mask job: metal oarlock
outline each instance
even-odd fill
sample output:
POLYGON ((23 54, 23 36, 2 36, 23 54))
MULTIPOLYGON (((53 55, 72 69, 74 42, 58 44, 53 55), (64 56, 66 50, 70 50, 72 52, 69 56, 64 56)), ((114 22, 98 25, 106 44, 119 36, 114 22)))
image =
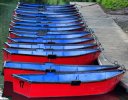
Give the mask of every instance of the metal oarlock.
POLYGON ((118 61, 114 61, 115 66, 116 65, 119 65, 118 61))
POLYGON ((119 65, 120 64, 116 65, 121 67, 119 68, 125 71, 125 72, 128 71, 124 65, 119 65))
POLYGON ((101 44, 98 38, 94 33, 94 32, 90 27, 89 29, 90 31, 95 40, 97 44, 101 50, 102 52, 104 49, 101 44))
POLYGON ((88 28, 89 32, 91 33, 97 44, 101 44, 98 39, 98 38, 94 33, 94 31, 90 28, 88 28))

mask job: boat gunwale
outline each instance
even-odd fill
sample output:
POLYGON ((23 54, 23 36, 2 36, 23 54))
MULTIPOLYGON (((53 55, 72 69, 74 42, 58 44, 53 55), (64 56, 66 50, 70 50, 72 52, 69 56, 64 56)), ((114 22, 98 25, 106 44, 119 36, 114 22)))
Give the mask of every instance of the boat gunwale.
MULTIPOLYGON (((96 53, 101 53, 102 52, 102 49, 101 48, 96 48, 95 51, 92 52, 86 53, 85 54, 79 54, 79 55, 66 55, 67 56, 61 54, 61 56, 55 54, 52 54, 56 56, 56 58, 60 58, 61 59, 61 58, 67 58, 67 57, 70 58, 70 57, 80 57, 81 56, 89 55, 89 54, 96 54, 96 53)), ((48 54, 48 55, 32 55, 32 54, 19 54, 19 53, 11 53, 9 50, 7 50, 7 48, 3 48, 3 51, 6 51, 7 53, 12 55, 13 54, 13 55, 34 56, 34 57, 48 57, 49 55, 51 55, 51 54, 48 54)), ((74 49, 74 50, 69 50, 71 52, 71 51, 86 51, 82 49, 74 49)), ((55 51, 57 52, 59 52, 60 50, 43 50, 45 52, 45 51, 51 51, 52 53, 55 51)), ((30 51, 30 49, 24 49, 24 50, 27 50, 30 51)), ((68 51, 61 50, 61 51, 68 52, 68 51)), ((86 49, 86 50, 89 50, 89 49, 86 49)), ((93 49, 90 49, 90 50, 93 50, 93 49)), ((36 51, 36 50, 33 50, 33 51, 36 51)), ((21 50, 23 50, 22 48, 21 50)), ((11 48, 10 48, 11 49, 11 48)), ((42 49, 41 50, 42 50, 42 49)))
MULTIPOLYGON (((120 70, 118 69, 113 71, 121 71, 121 72, 117 74, 119 75, 113 75, 112 77, 105 79, 103 79, 95 81, 89 81, 83 82, 79 80, 73 80, 69 82, 36 82, 30 81, 22 77, 22 78, 19 76, 17 75, 25 75, 23 74, 13 74, 12 76, 20 80, 25 81, 29 83, 40 84, 71 84, 72 81, 80 81, 82 85, 83 84, 86 83, 84 84, 89 83, 91 83, 105 81, 111 79, 115 77, 117 77, 124 74, 125 72, 125 70, 120 70)), ((99 72, 104 72, 104 70, 102 71, 91 71, 91 73, 99 72)), ((39 74, 26 74, 29 75, 41 75, 43 74, 39 74)), ((87 72, 82 72, 85 73, 90 73, 89 71, 87 72)), ((110 72, 114 70, 109 70, 110 72)), ((47 74, 49 73, 46 73, 44 74, 43 75, 47 74)), ((55 72, 54 74, 56 74, 55 72)), ((76 74, 78 74, 77 72, 76 74)), ((63 75, 65 75, 64 73, 63 75)), ((81 73, 81 72, 80 71, 80 73, 81 73)), ((70 73, 69 72, 69 74, 70 74, 70 73)), ((72 73, 71 72, 71 74, 72 74, 72 73)))

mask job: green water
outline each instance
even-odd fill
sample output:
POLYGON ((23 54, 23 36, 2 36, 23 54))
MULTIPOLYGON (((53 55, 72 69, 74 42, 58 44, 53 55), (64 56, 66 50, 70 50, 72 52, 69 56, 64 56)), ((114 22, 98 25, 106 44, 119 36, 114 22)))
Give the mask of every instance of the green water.
POLYGON ((14 1, 9 3, 4 3, 0 2, 0 52, 1 50, 0 55, 0 72, 2 69, 2 64, 3 66, 2 61, 2 53, 3 43, 5 42, 8 35, 8 31, 9 25, 12 15, 12 13, 14 9, 15 8, 17 3, 16 0, 15 1, 14 3, 14 1))
POLYGON ((0 1, 0 87, 3 87, 2 83, 3 85, 3 77, 1 76, 1 72, 3 68, 2 55, 2 50, 4 41, 5 42, 8 35, 8 31, 9 25, 12 15, 12 13, 16 6, 17 2, 16 0, 8 3, 7 0, 5 1, 7 2, 2 3, 4 2, 0 1))

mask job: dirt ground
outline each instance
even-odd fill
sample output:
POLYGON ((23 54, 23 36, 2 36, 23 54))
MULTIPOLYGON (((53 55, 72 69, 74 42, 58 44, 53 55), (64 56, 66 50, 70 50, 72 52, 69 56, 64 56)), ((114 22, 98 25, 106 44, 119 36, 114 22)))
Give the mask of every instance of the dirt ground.
POLYGON ((128 33, 128 7, 123 9, 112 11, 108 10, 110 11, 106 11, 108 14, 108 16, 112 17, 115 21, 124 31, 124 32, 128 33))

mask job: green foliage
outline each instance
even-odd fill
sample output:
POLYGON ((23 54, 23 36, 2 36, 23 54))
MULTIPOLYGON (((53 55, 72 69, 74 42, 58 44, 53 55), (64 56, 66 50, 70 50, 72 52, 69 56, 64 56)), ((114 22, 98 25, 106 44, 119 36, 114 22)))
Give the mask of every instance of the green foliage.
POLYGON ((46 0, 45 4, 46 3, 47 4, 58 5, 69 4, 69 0, 46 0))
POLYGON ((25 1, 27 3, 36 3, 36 0, 22 0, 20 1, 25 1))
POLYGON ((102 0, 96 0, 96 2, 101 3, 102 0))
POLYGON ((38 3, 47 4, 58 5, 69 4, 69 0, 21 0, 21 1, 29 3, 38 3))
POLYGON ((8 2, 13 3, 18 2, 18 0, 0 0, 0 3, 10 3, 8 2))
POLYGON ((0 73, 0 88, 3 88, 3 78, 1 70, 0 73))
POLYGON ((104 6, 102 7, 106 7, 105 8, 114 10, 123 8, 128 7, 128 0, 97 0, 97 2, 98 2, 102 5, 104 6))
POLYGON ((83 2, 95 2, 97 0, 69 0, 72 1, 83 2))

